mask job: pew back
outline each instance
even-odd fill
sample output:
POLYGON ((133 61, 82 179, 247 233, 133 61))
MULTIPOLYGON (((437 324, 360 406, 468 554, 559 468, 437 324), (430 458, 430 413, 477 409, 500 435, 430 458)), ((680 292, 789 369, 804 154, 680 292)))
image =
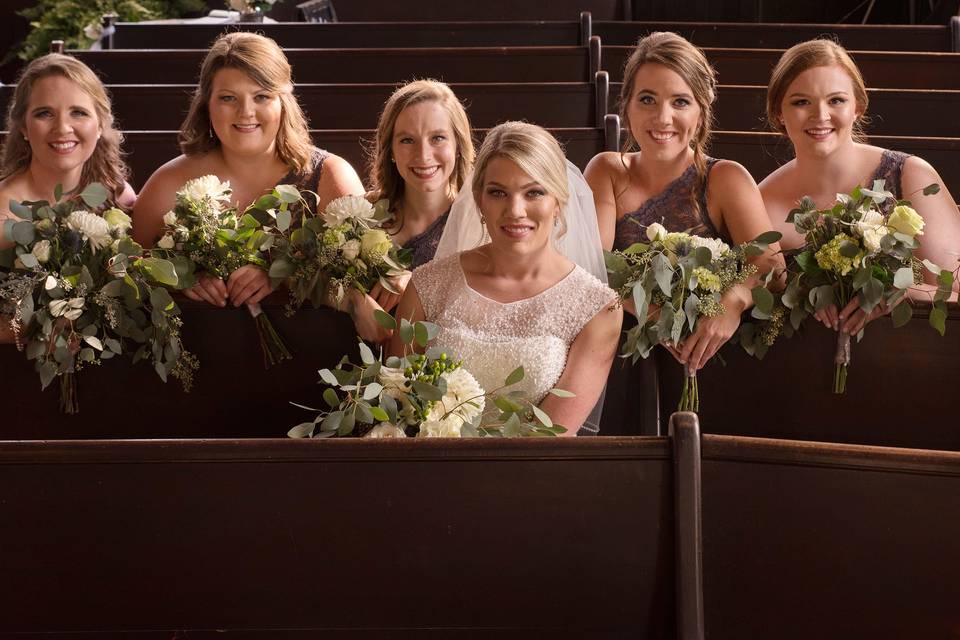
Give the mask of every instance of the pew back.
POLYGON ((821 637, 890 639, 955 637, 960 621, 956 606, 960 593, 954 570, 960 565, 960 518, 956 509, 960 488, 960 453, 864 447, 704 435, 702 445, 704 609, 708 637, 717 640, 772 637, 788 640, 821 637))
POLYGON ((3 573, 0 632, 131 632, 163 629, 317 633, 353 637, 362 632, 379 637, 620 637, 675 638, 672 466, 668 439, 574 440, 295 441, 291 440, 14 443, 0 445, 0 513, 11 526, 0 527, 0 569, 3 573))

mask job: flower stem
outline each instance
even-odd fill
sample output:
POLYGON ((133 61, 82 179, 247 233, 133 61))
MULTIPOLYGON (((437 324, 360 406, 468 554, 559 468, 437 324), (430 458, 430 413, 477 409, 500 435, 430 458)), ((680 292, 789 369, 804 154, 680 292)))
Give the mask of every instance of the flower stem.
POLYGON ((61 411, 66 414, 75 414, 79 412, 78 400, 76 390, 76 381, 73 373, 67 372, 60 375, 60 403, 61 411))
POLYGON ((839 331, 837 338, 836 349, 834 358, 835 364, 834 389, 834 394, 841 394, 845 393, 847 373, 847 369, 851 360, 851 349, 850 334, 844 331, 839 331))
POLYGON ((254 318, 258 330, 258 334, 264 362, 265 369, 288 359, 292 359, 292 355, 277 332, 267 315, 263 311, 259 304, 247 305, 249 311, 254 318))
POLYGON ((699 412, 699 388, 695 370, 691 370, 688 365, 684 364, 684 379, 678 411, 684 411, 699 412))

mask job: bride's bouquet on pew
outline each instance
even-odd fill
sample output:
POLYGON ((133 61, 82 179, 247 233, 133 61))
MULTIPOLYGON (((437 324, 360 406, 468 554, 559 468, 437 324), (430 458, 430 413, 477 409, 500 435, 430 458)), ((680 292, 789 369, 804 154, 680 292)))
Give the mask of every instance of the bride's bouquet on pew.
MULTIPOLYGON (((377 357, 365 343, 359 343, 361 364, 354 364, 345 356, 336 368, 319 370, 321 381, 327 386, 322 395, 327 408, 319 409, 296 405, 316 413, 314 420, 296 425, 287 434, 292 438, 347 436, 375 438, 434 437, 550 437, 566 432, 565 427, 556 424, 520 390, 507 390, 524 379, 523 366, 514 369, 497 389, 485 390, 456 356, 441 348, 426 346, 436 335, 439 327, 429 322, 396 321, 388 314, 377 310, 377 320, 387 330, 397 330, 405 346, 403 357, 377 357)), ((562 397, 572 397, 573 393, 551 388, 550 393, 562 397)))
POLYGON ((102 216, 92 212, 101 207, 109 195, 105 187, 95 182, 78 194, 64 198, 59 184, 55 191, 56 202, 10 202, 10 210, 18 219, 4 222, 4 234, 15 242, 14 248, 4 251, 0 264, 11 270, 0 274, 0 300, 5 300, 13 307, 13 328, 17 345, 35 365, 44 389, 59 377, 61 409, 66 413, 78 412, 75 374, 87 366, 98 365, 121 354, 133 352, 133 361, 150 360, 163 381, 170 375, 177 377, 188 391, 197 365, 195 357, 184 350, 181 342, 179 310, 164 286, 176 287, 178 283, 176 270, 172 262, 145 254, 141 246, 126 236, 132 219, 117 208, 107 209, 102 216))
MULTIPOLYGON (((908 200, 897 200, 880 179, 870 188, 858 187, 850 194, 838 194, 836 204, 827 210, 817 210, 811 198, 805 197, 787 218, 805 238, 805 245, 792 252, 797 272, 790 275, 781 301, 789 310, 791 323, 795 329, 805 317, 834 303, 840 310, 856 298, 863 313, 869 314, 878 308, 890 309, 894 327, 901 327, 912 318, 912 307, 905 298, 908 290, 921 280, 922 269, 927 269, 937 276, 938 283, 929 320, 930 324, 943 336, 947 314, 946 300, 951 295, 954 273, 929 261, 916 259, 913 252, 920 247, 919 237, 923 234, 924 220, 911 206, 908 200), (887 200, 896 202, 888 214, 880 208, 887 200)), ((851 361, 851 336, 841 330, 838 335, 835 356, 834 393, 845 393, 848 368, 851 361)), ((932 184, 922 190, 925 196, 939 192, 939 185, 932 184)))
MULTIPOLYGON (((262 207, 273 212, 274 217, 287 215, 291 205, 300 201, 300 194, 295 188, 281 185, 255 203, 243 214, 229 204, 232 193, 229 182, 222 183, 215 175, 208 175, 188 181, 177 193, 175 208, 164 215, 164 233, 153 252, 166 256, 178 266, 179 288, 184 289, 196 284, 198 270, 226 281, 233 271, 248 264, 267 269, 274 236, 264 225, 268 221, 253 214, 262 207)), ((291 354, 259 303, 245 305, 256 323, 265 368, 291 358, 291 354)))
POLYGON ((328 300, 339 306, 349 289, 355 289, 367 294, 377 283, 392 293, 398 293, 392 282, 394 278, 408 274, 409 252, 397 249, 383 228, 383 223, 391 218, 387 200, 381 200, 374 205, 361 196, 348 195, 333 199, 317 217, 304 216, 295 229, 288 218, 277 218, 276 228, 279 233, 276 243, 277 249, 269 272, 276 283, 287 282, 290 293, 290 314, 309 299, 316 308, 328 300))
MULTIPOLYGON (((747 243, 731 247, 719 239, 706 238, 683 232, 669 232, 658 222, 647 227, 646 233, 649 243, 637 243, 622 251, 604 252, 611 288, 618 292, 621 300, 633 299, 637 318, 643 319, 627 333, 621 356, 632 358, 633 362, 648 357, 654 347, 661 343, 679 344, 694 332, 700 319, 718 316, 726 311, 720 299, 733 286, 744 282, 758 273, 756 266, 748 262, 748 258, 762 255, 770 244, 779 240, 779 232, 768 232, 747 243)), ((678 411, 699 411, 699 389, 696 372, 685 365, 683 386, 678 411)), ((754 301, 760 306, 768 307, 768 292, 761 284, 753 289, 754 301)))

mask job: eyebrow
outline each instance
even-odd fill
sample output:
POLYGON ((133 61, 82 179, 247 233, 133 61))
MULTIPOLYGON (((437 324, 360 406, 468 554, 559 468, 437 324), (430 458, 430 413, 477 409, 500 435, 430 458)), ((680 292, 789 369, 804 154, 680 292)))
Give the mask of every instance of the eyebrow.
MULTIPOLYGON (((826 97, 830 97, 838 95, 845 95, 843 96, 850 95, 845 91, 833 91, 835 92, 828 93, 826 97)), ((799 92, 795 92, 787 96, 788 98, 799 97, 808 97, 808 94, 803 93, 799 92)))
MULTIPOLYGON (((520 189, 525 189, 533 187, 539 187, 543 188, 541 184, 536 181, 534 181, 521 186, 520 189)), ((506 188, 505 186, 495 181, 489 181, 483 186, 495 186, 499 187, 506 188)))
MULTIPOLYGON (((677 93, 670 96, 670 97, 675 98, 679 97, 688 99, 693 101, 693 97, 689 94, 685 93, 677 93)), ((650 89, 638 89, 637 93, 639 94, 644 93, 654 95, 658 95, 657 92, 650 89)))
MULTIPOLYGON (((53 109, 53 107, 49 105, 40 105, 30 110, 30 113, 35 113, 40 110, 53 109)), ((67 109, 76 109, 86 111, 91 111, 88 107, 80 105, 70 105, 67 109)))

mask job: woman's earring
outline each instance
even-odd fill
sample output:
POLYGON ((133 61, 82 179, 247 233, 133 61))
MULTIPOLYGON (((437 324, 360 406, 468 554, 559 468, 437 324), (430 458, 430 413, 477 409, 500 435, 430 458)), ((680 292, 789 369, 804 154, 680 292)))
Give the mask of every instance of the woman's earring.
POLYGON ((480 221, 483 226, 484 224, 485 226, 486 222, 485 218, 482 212, 480 212, 480 221))
POLYGON ((558 227, 560 222, 559 217, 560 216, 555 216, 554 218, 553 225, 554 227, 558 227))
POLYGON ((208 135, 210 139, 213 139, 214 136, 212 128, 212 125, 209 125, 208 128, 208 135))

